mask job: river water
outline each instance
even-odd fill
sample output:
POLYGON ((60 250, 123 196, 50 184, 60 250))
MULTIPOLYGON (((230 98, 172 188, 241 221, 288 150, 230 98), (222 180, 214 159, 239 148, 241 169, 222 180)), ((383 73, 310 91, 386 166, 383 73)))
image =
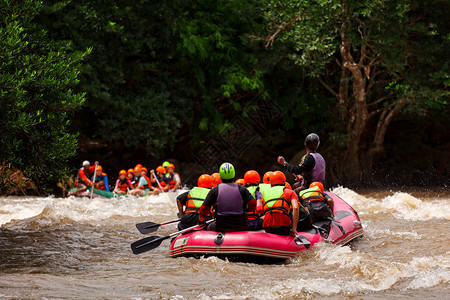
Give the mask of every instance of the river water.
MULTIPOLYGON (((343 247, 322 244, 283 264, 263 265, 230 262, 213 257, 197 259, 193 258, 171 258, 167 256, 169 241, 151 251, 137 256, 130 251, 130 243, 144 237, 135 228, 136 223, 148 221, 161 222, 176 219, 175 193, 140 198, 125 198, 121 199, 57 198, 16 197, 0 198, 0 298, 39 299, 45 298, 82 299, 249 299, 394 299, 425 298, 450 299, 450 193, 447 189, 438 193, 419 191, 402 192, 384 191, 355 191, 342 187, 332 190, 358 211, 365 232, 364 236, 343 247)), ((166 235, 176 231, 175 225, 168 225, 160 228, 157 234, 166 235)))

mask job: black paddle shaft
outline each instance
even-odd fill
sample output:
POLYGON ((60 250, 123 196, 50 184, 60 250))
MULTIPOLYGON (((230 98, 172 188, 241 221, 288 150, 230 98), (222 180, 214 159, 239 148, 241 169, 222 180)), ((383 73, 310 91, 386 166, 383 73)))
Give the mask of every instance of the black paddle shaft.
POLYGON ((175 223, 180 221, 180 219, 176 219, 178 220, 174 220, 162 223, 146 222, 136 224, 136 228, 143 234, 147 234, 149 233, 156 232, 159 228, 160 226, 170 224, 175 223))
POLYGON ((131 248, 134 254, 139 254, 156 248, 161 244, 163 240, 168 239, 175 236, 192 231, 196 229, 201 229, 207 224, 213 221, 214 220, 209 220, 203 225, 196 225, 182 230, 163 237, 155 236, 148 237, 137 241, 131 244, 131 248))

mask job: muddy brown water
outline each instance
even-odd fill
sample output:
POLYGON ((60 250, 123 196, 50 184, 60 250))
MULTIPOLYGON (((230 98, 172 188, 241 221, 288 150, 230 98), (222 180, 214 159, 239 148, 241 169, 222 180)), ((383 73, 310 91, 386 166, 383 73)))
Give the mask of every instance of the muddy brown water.
MULTIPOLYGON (((343 247, 322 244, 282 264, 265 265, 248 263, 235 263, 213 257, 205 258, 171 258, 167 255, 169 242, 165 241, 160 247, 138 256, 131 253, 130 243, 144 237, 135 228, 135 223, 147 221, 160 222, 176 219, 175 193, 141 198, 112 199, 66 198, 24 198, 16 197, 0 198, 0 298, 33 299, 55 298, 64 299, 301 299, 395 299, 426 298, 450 299, 450 192, 445 190, 439 193, 423 191, 365 191, 357 193, 342 186, 332 190, 358 211, 365 231, 364 236, 343 247)), ((158 235, 167 235, 177 230, 175 224, 159 228, 158 235)))

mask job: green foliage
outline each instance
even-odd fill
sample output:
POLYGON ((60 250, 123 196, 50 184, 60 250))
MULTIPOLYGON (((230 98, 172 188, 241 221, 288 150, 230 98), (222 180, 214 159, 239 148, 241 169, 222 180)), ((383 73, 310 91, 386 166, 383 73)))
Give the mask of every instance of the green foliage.
POLYGON ((74 92, 72 88, 78 83, 78 65, 84 54, 76 52, 69 54, 70 44, 66 42, 54 43, 48 39, 47 33, 34 24, 34 19, 41 6, 41 2, 33 1, 23 1, 19 4, 3 0, 0 4, 0 74, 0 133, 0 163, 11 163, 16 167, 24 171, 27 176, 37 183, 40 188, 44 188, 67 172, 67 160, 75 155, 77 147, 76 135, 69 133, 68 129, 70 116, 84 101, 84 94, 74 92))

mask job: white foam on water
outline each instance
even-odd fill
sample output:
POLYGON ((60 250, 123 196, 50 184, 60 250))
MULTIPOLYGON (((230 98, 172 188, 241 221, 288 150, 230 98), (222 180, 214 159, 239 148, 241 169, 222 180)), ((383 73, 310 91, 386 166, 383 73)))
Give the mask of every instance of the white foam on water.
POLYGON ((363 226, 364 224, 364 235, 371 238, 375 239, 396 238, 394 239, 400 238, 403 240, 410 240, 415 241, 424 237, 420 234, 418 234, 415 230, 407 231, 399 231, 388 229, 380 229, 375 226, 377 225, 368 220, 365 220, 363 226))
POLYGON ((383 212, 384 210, 380 201, 378 201, 374 198, 370 197, 366 197, 357 193, 350 189, 340 186, 332 189, 331 192, 332 192, 340 197, 357 211, 359 215, 379 213, 383 212))
POLYGON ((404 192, 396 192, 382 199, 378 199, 371 197, 366 197, 357 193, 350 189, 340 186, 330 190, 349 204, 361 215, 367 214, 390 213, 396 218, 411 220, 420 220, 422 221, 437 218, 450 220, 450 199, 445 199, 424 201, 404 192))
POLYGON ((345 295, 350 296, 370 292, 377 292, 397 289, 403 291, 427 288, 448 283, 450 278, 450 251, 445 255, 430 257, 415 257, 410 261, 405 263, 395 262, 357 251, 352 251, 349 246, 339 247, 334 245, 320 244, 313 252, 313 257, 300 258, 293 264, 298 264, 298 270, 304 270, 304 273, 311 274, 310 269, 316 269, 315 275, 305 278, 302 272, 298 272, 298 278, 288 278, 284 280, 273 280, 274 284, 266 284, 252 290, 247 296, 262 299, 291 298, 304 298, 320 296, 345 295), (331 271, 335 276, 330 276, 331 271))
POLYGON ((107 219, 113 217, 122 217, 126 216, 135 217, 160 215, 158 216, 173 215, 176 211, 176 196, 186 191, 182 190, 175 193, 165 193, 158 195, 154 195, 143 197, 124 197, 107 199, 99 198, 78 197, 58 198, 51 197, 41 198, 23 198, 19 200, 8 198, 4 198, 0 199, 2 210, 0 214, 0 226, 2 226, 22 220, 33 219, 33 221, 39 220, 41 225, 45 225, 75 222, 89 222, 107 219))
POLYGON ((423 201, 407 193, 397 192, 392 195, 386 197, 382 200, 383 206, 386 210, 390 212, 397 218, 412 220, 428 220, 434 218, 441 218, 450 220, 450 202, 447 200, 441 200, 423 201))

